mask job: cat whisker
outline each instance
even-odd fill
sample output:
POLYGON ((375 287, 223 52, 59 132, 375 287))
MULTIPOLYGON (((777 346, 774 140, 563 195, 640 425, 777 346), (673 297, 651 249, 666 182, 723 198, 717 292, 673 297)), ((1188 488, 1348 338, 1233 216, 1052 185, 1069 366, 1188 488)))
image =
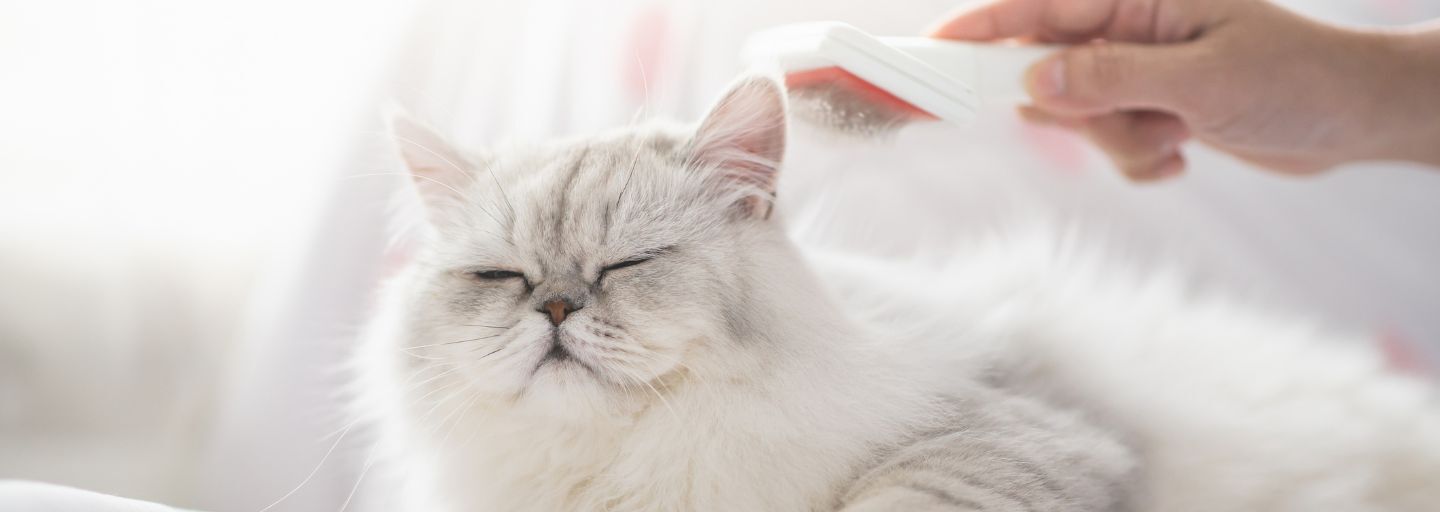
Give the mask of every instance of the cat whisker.
POLYGON ((660 392, 648 382, 631 371, 622 367, 618 369, 624 375, 647 388, 651 391, 667 410, 677 425, 682 423, 678 414, 660 392))
POLYGON ((357 477, 356 480, 341 506, 337 512, 345 512, 348 508, 357 492, 361 484, 376 460, 379 451, 375 447, 371 447, 370 451, 360 473, 357 477))
POLYGON ((448 389, 452 389, 463 384, 463 382, 458 380, 445 383, 431 390, 420 396, 410 400, 410 405, 412 406, 419 405, 435 394, 440 393, 448 389))
POLYGON ((325 441, 338 434, 342 434, 346 430, 358 424, 362 421, 362 418, 356 418, 346 425, 331 431, 317 439, 317 441, 325 441))
POLYGON ((267 512, 286 500, 297 492, 310 482, 333 453, 348 433, 355 425, 358 421, 352 423, 344 428, 341 434, 329 448, 309 474, 295 487, 274 502, 260 510, 259 512, 267 512))
POLYGON ((644 59, 640 56, 639 48, 634 53, 635 60, 642 79, 641 81, 643 93, 642 101, 636 113, 632 118, 631 123, 632 125, 639 121, 641 113, 646 111, 651 102, 651 93, 648 81, 648 74, 644 59))
POLYGON ((613 347, 625 351, 620 354, 611 353, 606 355, 607 358, 615 361, 644 363, 651 362, 657 362, 663 365, 668 365, 672 364, 684 369, 689 374, 697 381, 702 381, 702 376, 695 370, 683 362, 678 356, 674 357, 664 357, 661 353, 651 350, 639 351, 626 347, 622 344, 618 344, 613 347))
POLYGON ((499 352, 508 346, 510 344, 505 344, 475 359, 475 361, 483 360, 484 359, 499 352))
POLYGON ((515 214, 514 206, 513 205, 508 197, 508 194, 494 173, 492 165, 486 165, 485 169, 487 173, 496 187, 500 192, 502 198, 506 205, 508 213, 508 218, 513 221, 515 214))
POLYGON ((677 425, 682 423, 678 414, 660 392, 652 385, 648 382, 640 379, 639 382, 653 393, 666 409, 677 425))
POLYGON ((408 386, 408 389, 416 389, 436 380, 451 374, 461 369, 463 367, 457 364, 452 368, 438 374, 430 377, 422 381, 408 386))
MULTIPOLYGON (((429 398, 438 394, 450 393, 462 388, 466 383, 461 380, 457 380, 443 384, 433 389, 420 396, 409 401, 409 407, 415 407, 420 406, 428 400, 429 398)), ((452 394, 444 394, 441 399, 431 404, 425 413, 419 416, 420 420, 422 424, 426 420, 444 404, 450 401, 456 395, 452 394)), ((427 379, 426 383, 461 368, 457 367, 440 375, 427 379)), ((413 389, 425 383, 421 383, 410 387, 413 389)))
POLYGON ((625 180, 622 184, 620 193, 617 195, 616 204, 624 204, 623 200, 629 188, 634 171, 637 165, 640 154, 640 150, 637 148, 632 158, 632 161, 626 172, 625 180))
POLYGON ((494 338, 504 335, 504 333, 498 333, 492 335, 482 336, 474 338, 444 342, 422 345, 408 346, 401 350, 408 350, 415 349, 458 344, 471 342, 494 338))
POLYGON ((641 120, 643 115, 646 111, 646 105, 641 104, 632 115, 628 125, 634 125, 638 124, 641 120))
MULTIPOLYGON (((457 382, 448 385, 437 389, 446 389, 449 393, 442 398, 432 404, 430 408, 423 414, 419 418, 418 424, 424 425, 440 408, 458 396, 463 396, 459 393, 454 392, 463 386, 463 382, 457 382)), ((427 397, 434 393, 433 389, 431 393, 427 393, 427 397)), ((416 399, 417 406, 420 400, 416 399)), ((439 428, 431 430, 433 432, 439 428)))
MULTIPOLYGON (((664 357, 658 352, 651 349, 640 350, 625 343, 619 343, 593 344, 599 348, 605 350, 603 357, 610 360, 627 363, 635 363, 658 362, 664 365, 672 364, 684 369, 698 381, 702 379, 699 373, 687 365, 678 357, 664 357)), ((626 341, 630 341, 627 335, 626 341)), ((641 345, 645 344, 636 342, 641 345)))
POLYGON ((443 362, 451 360, 450 358, 430 356, 415 353, 409 348, 403 348, 399 350, 403 352, 407 355, 414 358, 427 361, 443 362))
MULTIPOLYGON (((440 153, 424 145, 412 140, 392 133, 394 138, 402 142, 413 145, 429 153, 448 165, 461 174, 470 177, 472 183, 478 182, 474 176, 456 163, 446 158, 440 153)), ((510 211, 509 217, 513 217, 513 208, 503 187, 493 173, 491 166, 487 165, 485 169, 500 192, 510 211)), ((500 226, 506 226, 510 224, 502 221, 486 208, 480 206, 478 202, 471 202, 500 226)), ((416 178, 421 178, 439 184, 456 193, 458 197, 466 197, 461 192, 439 181, 417 174, 411 174, 416 178)))
POLYGON ((672 358, 657 358, 656 360, 666 364, 673 364, 685 370, 688 374, 692 375, 697 382, 703 380, 698 372, 691 367, 681 361, 679 357, 672 358))
MULTIPOLYGON (((470 173, 466 172, 454 162, 435 151, 431 148, 411 139, 399 135, 393 130, 365 130, 364 133, 383 137, 384 138, 397 141, 417 147, 439 159, 468 178, 471 184, 478 184, 478 180, 470 173)), ((412 174, 407 172, 404 175, 408 176, 412 174)))
POLYGON ((448 366, 458 366, 459 362, 448 360, 433 362, 419 368, 410 375, 404 382, 400 383, 401 386, 408 386, 415 383, 419 379, 428 375, 428 372, 438 369, 444 368, 448 366))
POLYGON ((518 324, 518 322, 507 326, 495 326, 483 324, 461 324, 459 325, 470 327, 484 327, 496 329, 508 329, 513 327, 518 324))
POLYGON ((439 152, 423 144, 411 139, 393 133, 389 135, 399 141, 416 147, 428 153, 443 162, 462 175, 466 176, 470 176, 472 184, 476 183, 473 177, 462 167, 439 152))
POLYGON ((438 445, 443 447, 453 433, 455 428, 463 421, 465 415, 461 413, 470 408, 481 395, 472 393, 468 399, 460 406, 455 409, 448 417, 439 424, 443 428, 446 423, 450 423, 449 427, 438 445), (450 416, 454 416, 454 421, 450 422, 450 416))
POLYGON ((629 356, 639 356, 644 354, 629 346, 624 343, 617 342, 599 341, 588 340, 576 334, 576 339, 583 343, 605 351, 611 354, 617 354, 629 356))

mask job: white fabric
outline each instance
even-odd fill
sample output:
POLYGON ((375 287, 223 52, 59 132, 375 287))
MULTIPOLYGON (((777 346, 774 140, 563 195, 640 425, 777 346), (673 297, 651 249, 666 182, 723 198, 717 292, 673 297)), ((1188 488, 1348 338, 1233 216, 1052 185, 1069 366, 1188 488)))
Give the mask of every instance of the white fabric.
POLYGON ((157 504, 112 496, 50 484, 24 481, 0 480, 0 509, 13 512, 177 512, 177 509, 157 504))

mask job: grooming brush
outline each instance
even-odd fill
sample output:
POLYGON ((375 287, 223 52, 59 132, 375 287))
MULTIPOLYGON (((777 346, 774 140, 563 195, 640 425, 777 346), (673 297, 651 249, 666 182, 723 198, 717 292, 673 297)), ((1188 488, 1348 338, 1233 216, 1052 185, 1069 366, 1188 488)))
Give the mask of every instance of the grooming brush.
POLYGON ((1027 101, 1023 77, 1029 66, 1056 51, 1059 47, 957 42, 921 37, 875 37, 841 22, 817 22, 782 26, 753 34, 744 47, 744 58, 759 68, 777 68, 783 75, 794 113, 800 118, 847 133, 870 137, 890 133, 911 122, 942 120, 962 125, 972 122, 984 105, 1017 105, 1027 101))

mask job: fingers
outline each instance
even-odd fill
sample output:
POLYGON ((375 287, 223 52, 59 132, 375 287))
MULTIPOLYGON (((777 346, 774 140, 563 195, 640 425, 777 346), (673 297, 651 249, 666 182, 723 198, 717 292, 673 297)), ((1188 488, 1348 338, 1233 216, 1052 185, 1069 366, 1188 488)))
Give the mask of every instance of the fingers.
POLYGON ((964 8, 939 22, 927 31, 931 37, 962 40, 979 41, 1013 38, 1029 38, 1044 41, 1084 41, 1100 34, 1106 29, 1113 7, 1124 0, 1077 1, 1067 0, 996 0, 986 4, 964 8))
POLYGON ((1035 65, 1028 74, 1026 86, 1036 105, 1047 111, 1072 116, 1093 116, 1119 110, 1160 110, 1174 112, 1184 111, 1198 94, 1193 93, 1217 75, 1205 73, 1203 67, 1197 65, 1197 52, 1188 45, 1144 45, 1101 42, 1067 49, 1035 65))
POLYGON ((1127 178, 1137 181, 1152 181, 1177 175, 1184 170, 1185 162, 1179 148, 1190 135, 1180 118, 1160 112, 1117 112, 1090 118, 1067 118, 1030 107, 1021 109, 1022 116, 1030 121, 1067 127, 1083 134, 1104 151, 1116 166, 1127 178))
POLYGON ((999 0, 991 3, 963 8, 930 28, 927 32, 932 37, 961 40, 984 41, 1032 35, 1038 32, 1044 0, 999 0))
POLYGON ((1085 121, 1083 118, 1074 118, 1058 116, 1030 105, 1022 105, 1017 110, 1018 113, 1025 121, 1037 124, 1057 126, 1072 130, 1078 132, 1083 132, 1085 121))
POLYGON ((1135 181, 1149 181, 1178 175, 1184 168, 1184 160, 1180 152, 1180 146, 1188 137, 1188 131, 1183 123, 1172 115, 1155 112, 1129 112, 1110 114, 1086 120, 1084 133, 1106 153, 1125 176, 1135 181))

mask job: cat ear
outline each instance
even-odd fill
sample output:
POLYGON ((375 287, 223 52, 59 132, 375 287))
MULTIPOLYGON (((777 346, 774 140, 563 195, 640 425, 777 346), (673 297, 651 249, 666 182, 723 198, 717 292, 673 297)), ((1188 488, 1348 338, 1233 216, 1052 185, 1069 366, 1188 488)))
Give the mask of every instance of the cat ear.
POLYGON ((460 190, 472 180, 470 173, 473 165, 432 129, 398 109, 391 109, 387 116, 388 125, 402 161, 408 170, 421 197, 428 205, 440 200, 459 200, 460 190))
POLYGON ((785 148, 786 124, 786 105, 783 90, 775 80, 762 76, 747 76, 736 81, 710 111, 700 125, 690 145, 689 161, 696 166, 722 172, 722 178, 751 192, 738 205, 747 216, 764 219, 769 217, 774 199, 776 180, 785 148))

